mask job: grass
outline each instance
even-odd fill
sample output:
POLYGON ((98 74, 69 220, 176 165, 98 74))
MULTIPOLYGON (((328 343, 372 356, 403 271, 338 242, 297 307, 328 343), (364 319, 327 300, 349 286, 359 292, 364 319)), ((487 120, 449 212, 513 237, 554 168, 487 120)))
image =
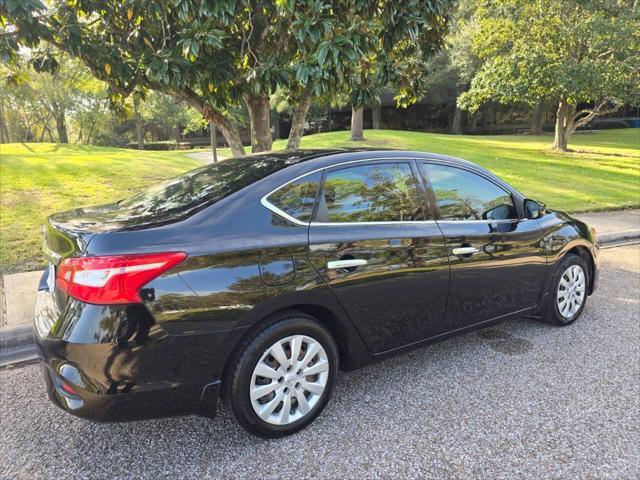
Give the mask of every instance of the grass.
POLYGON ((41 267, 42 261, 41 251, 42 233, 41 226, 48 215, 78 206, 104 203, 116 200, 155 183, 201 165, 198 161, 177 152, 139 151, 98 147, 32 143, 34 144, 0 144, 0 267, 3 273, 36 269, 41 267))
MULTIPOLYGON (((349 140, 349 132, 332 132, 303 137, 302 148, 354 147, 395 148, 426 151, 458 156, 477 163, 491 170, 528 196, 545 202, 549 207, 574 212, 606 210, 640 206, 640 129, 625 129, 574 134, 569 144, 575 151, 567 153, 557 153, 550 150, 552 136, 457 136, 398 131, 365 130, 365 141, 356 143, 349 140)), ((41 266, 41 225, 48 214, 78 206, 114 201, 142 188, 200 165, 198 161, 181 152, 138 151, 96 147, 47 144, 0 144, 0 240, 0 267, 4 273, 30 270, 41 266)), ((283 149, 287 141, 276 141, 273 149, 283 149)), ((229 156, 228 150, 221 149, 220 157, 229 156)))
MULTIPOLYGON (((460 157, 479 164, 492 171, 526 195, 544 202, 550 207, 571 212, 594 211, 640 206, 640 129, 622 129, 575 134, 571 138, 570 146, 575 152, 563 153, 553 152, 550 148, 553 139, 549 136, 459 136, 397 131, 365 131, 365 142, 357 142, 363 146, 406 149, 432 152, 460 157)), ((302 146, 307 148, 352 146, 355 142, 349 141, 348 132, 333 132, 303 138, 302 146)))

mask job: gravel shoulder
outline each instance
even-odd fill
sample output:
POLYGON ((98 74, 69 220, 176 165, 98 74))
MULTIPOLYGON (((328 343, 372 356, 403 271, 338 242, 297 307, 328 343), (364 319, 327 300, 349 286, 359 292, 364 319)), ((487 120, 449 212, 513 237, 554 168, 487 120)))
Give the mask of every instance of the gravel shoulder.
POLYGON ((224 410, 214 421, 194 416, 118 424, 95 424, 65 414, 48 402, 37 364, 0 370, 0 478, 157 478, 161 477, 260 478, 548 478, 640 478, 640 246, 604 250, 600 289, 591 297, 581 321, 571 327, 557 328, 529 320, 511 322, 456 338, 350 373, 341 372, 332 402, 311 427, 292 437, 267 442, 252 437, 239 428, 224 410))

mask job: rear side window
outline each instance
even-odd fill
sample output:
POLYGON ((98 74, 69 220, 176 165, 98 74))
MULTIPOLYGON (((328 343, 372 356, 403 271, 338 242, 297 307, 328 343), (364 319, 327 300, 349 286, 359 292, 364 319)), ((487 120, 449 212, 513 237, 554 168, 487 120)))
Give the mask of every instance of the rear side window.
POLYGON ((493 220, 516 219, 517 215, 510 193, 486 179, 468 171, 453 167, 423 163, 430 183, 435 193, 441 218, 447 220, 493 220))
POLYGON ((424 220, 414 177, 409 163, 377 163, 374 164, 354 166, 330 172, 326 174, 315 220, 319 222, 379 222, 424 220))
POLYGON ((173 213, 184 213, 200 206, 212 204, 253 183, 298 161, 299 157, 282 154, 275 154, 268 156, 234 158, 199 168, 155 186, 138 194, 120 201, 117 206, 121 210, 127 210, 127 215, 139 217, 157 217, 168 216, 173 213))
POLYGON ((300 221, 307 222, 310 220, 313 210, 315 199, 321 179, 321 173, 317 172, 303 177, 287 184, 277 190, 267 197, 268 202, 283 212, 300 221))

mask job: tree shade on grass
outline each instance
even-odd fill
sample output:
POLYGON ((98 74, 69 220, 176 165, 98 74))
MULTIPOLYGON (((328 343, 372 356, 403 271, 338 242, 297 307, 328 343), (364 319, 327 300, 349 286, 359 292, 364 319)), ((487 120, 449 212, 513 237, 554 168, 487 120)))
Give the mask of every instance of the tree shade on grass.
MULTIPOLYGON (((576 134, 572 143, 575 153, 557 153, 550 150, 551 136, 457 136, 385 130, 367 130, 365 141, 351 142, 349 130, 307 136, 302 139, 302 148, 366 147, 417 150, 457 156, 477 163, 493 171, 527 195, 547 203, 549 207, 569 211, 593 211, 640 206, 640 129, 627 129, 576 134)), ((1 171, 0 180, 0 265, 3 273, 31 270, 42 266, 41 243, 41 226, 47 215, 78 206, 103 203, 120 199, 149 185, 201 165, 181 151, 142 151, 83 146, 44 144, 0 144, 1 171)), ((286 140, 275 141, 274 148, 280 150, 285 147, 286 140)), ((228 149, 221 149, 221 158, 230 153, 228 149)))

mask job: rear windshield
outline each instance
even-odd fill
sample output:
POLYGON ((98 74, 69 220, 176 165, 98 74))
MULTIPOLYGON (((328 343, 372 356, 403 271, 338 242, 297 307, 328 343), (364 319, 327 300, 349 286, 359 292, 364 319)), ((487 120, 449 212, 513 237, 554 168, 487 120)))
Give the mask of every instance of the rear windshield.
POLYGON ((186 212, 200 206, 213 203, 299 160, 299 157, 271 156, 253 157, 247 157, 230 159, 194 170, 164 182, 138 194, 118 202, 119 207, 127 209, 135 210, 138 215, 186 212))

